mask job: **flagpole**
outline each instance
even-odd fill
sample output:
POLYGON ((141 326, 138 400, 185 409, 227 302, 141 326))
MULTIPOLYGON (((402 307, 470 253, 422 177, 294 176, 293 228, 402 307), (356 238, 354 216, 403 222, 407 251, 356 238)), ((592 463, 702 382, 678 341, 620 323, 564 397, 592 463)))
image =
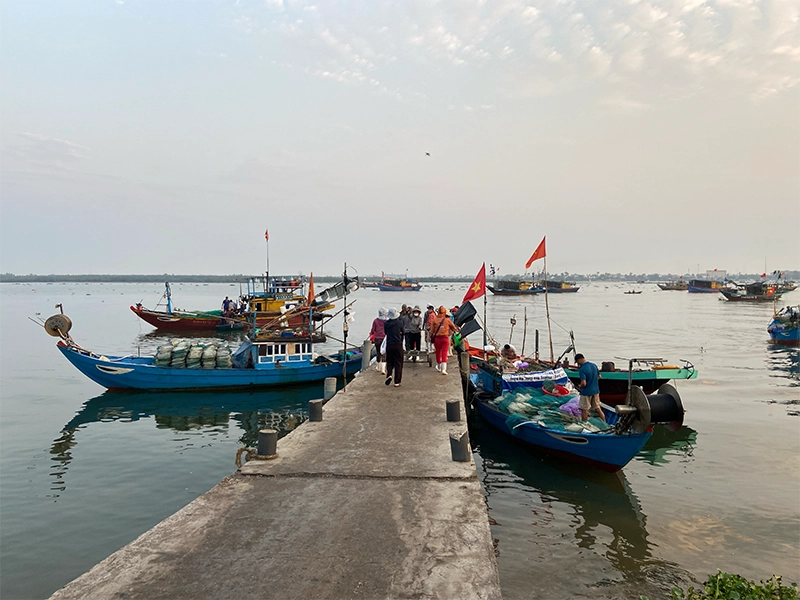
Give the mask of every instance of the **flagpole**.
POLYGON ((549 339, 550 353, 550 361, 554 363, 554 357, 552 335, 550 318, 549 307, 548 295, 547 290, 547 282, 546 255, 545 253, 544 262, 544 280, 545 294, 546 312, 548 328, 549 339))
POLYGON ((487 333, 486 329, 487 317, 487 296, 485 288, 484 291, 484 303, 483 301, 484 306, 483 323, 484 321, 483 334, 483 347, 484 361, 488 360, 487 359, 487 333))

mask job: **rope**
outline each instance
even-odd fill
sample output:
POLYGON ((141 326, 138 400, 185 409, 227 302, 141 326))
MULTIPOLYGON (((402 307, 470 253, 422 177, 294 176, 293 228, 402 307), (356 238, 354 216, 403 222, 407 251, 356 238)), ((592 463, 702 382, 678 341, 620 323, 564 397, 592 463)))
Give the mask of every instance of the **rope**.
POLYGON ((235 461, 237 468, 241 468, 243 465, 241 458, 242 454, 246 454, 246 462, 252 460, 269 460, 277 458, 279 454, 267 455, 261 455, 257 454, 257 450, 252 448, 244 447, 238 449, 237 452, 235 461))

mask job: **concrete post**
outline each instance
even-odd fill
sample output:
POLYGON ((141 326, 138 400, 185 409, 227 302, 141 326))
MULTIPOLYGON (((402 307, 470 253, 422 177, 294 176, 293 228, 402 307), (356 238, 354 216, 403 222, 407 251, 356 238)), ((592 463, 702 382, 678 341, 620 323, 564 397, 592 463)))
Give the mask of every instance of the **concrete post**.
POLYGON ((467 430, 460 431, 450 431, 450 441, 452 460, 459 462, 469 462, 471 459, 468 434, 467 430))
POLYGON ((316 421, 323 421, 323 408, 324 400, 318 400, 309 400, 309 420, 313 422, 316 421))
POLYGON ((459 360, 460 370, 462 374, 469 375, 470 369, 469 361, 470 357, 469 352, 462 352, 459 356, 459 360))
POLYGON ((362 360, 361 371, 367 371, 371 360, 371 354, 373 343, 368 339, 363 342, 362 348, 362 360))
POLYGON ((336 393, 336 385, 337 381, 335 377, 329 377, 324 379, 324 394, 323 399, 326 401, 332 398, 336 393))
POLYGON ((277 455, 277 444, 278 434, 277 430, 271 429, 261 429, 258 434, 257 455, 262 456, 273 456, 277 455))
POLYGON ((448 400, 446 403, 447 422, 457 422, 461 421, 460 400, 448 400))

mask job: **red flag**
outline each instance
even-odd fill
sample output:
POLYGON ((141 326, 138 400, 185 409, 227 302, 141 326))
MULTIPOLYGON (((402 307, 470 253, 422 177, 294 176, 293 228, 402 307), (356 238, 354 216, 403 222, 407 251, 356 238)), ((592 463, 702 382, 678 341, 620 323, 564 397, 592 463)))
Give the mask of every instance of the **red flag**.
POLYGON ((761 278, 765 278, 766 277, 766 273, 762 273, 761 276, 761 278))
POLYGON ((473 282, 470 286, 462 302, 463 303, 479 297, 485 294, 486 285, 485 264, 484 262, 481 268, 473 282))
POLYGON ((315 296, 313 278, 313 273, 311 273, 309 281, 309 285, 307 301, 307 305, 310 306, 314 300, 315 296))
POLYGON ((269 240, 269 237, 268 230, 269 229, 265 230, 265 239, 268 243, 269 240))
POLYGON ((540 243, 528 261, 525 266, 526 269, 529 268, 534 261, 546 257, 546 252, 545 245, 546 235, 540 243))

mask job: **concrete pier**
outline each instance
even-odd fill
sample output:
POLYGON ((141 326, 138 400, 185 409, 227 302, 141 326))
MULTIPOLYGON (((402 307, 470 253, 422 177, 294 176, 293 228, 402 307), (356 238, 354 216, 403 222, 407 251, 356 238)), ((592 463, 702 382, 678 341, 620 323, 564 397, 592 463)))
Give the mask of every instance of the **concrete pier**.
POLYGON ((249 461, 236 473, 57 592, 51 598, 202 599, 261 598, 300 599, 388 598, 491 599, 502 597, 485 503, 473 463, 452 460, 450 436, 464 431, 467 423, 447 421, 447 401, 462 397, 462 387, 455 357, 451 359, 447 377, 425 363, 406 363, 401 387, 384 386, 384 376, 370 367, 324 405, 322 421, 306 422, 277 443, 277 459, 249 461))

